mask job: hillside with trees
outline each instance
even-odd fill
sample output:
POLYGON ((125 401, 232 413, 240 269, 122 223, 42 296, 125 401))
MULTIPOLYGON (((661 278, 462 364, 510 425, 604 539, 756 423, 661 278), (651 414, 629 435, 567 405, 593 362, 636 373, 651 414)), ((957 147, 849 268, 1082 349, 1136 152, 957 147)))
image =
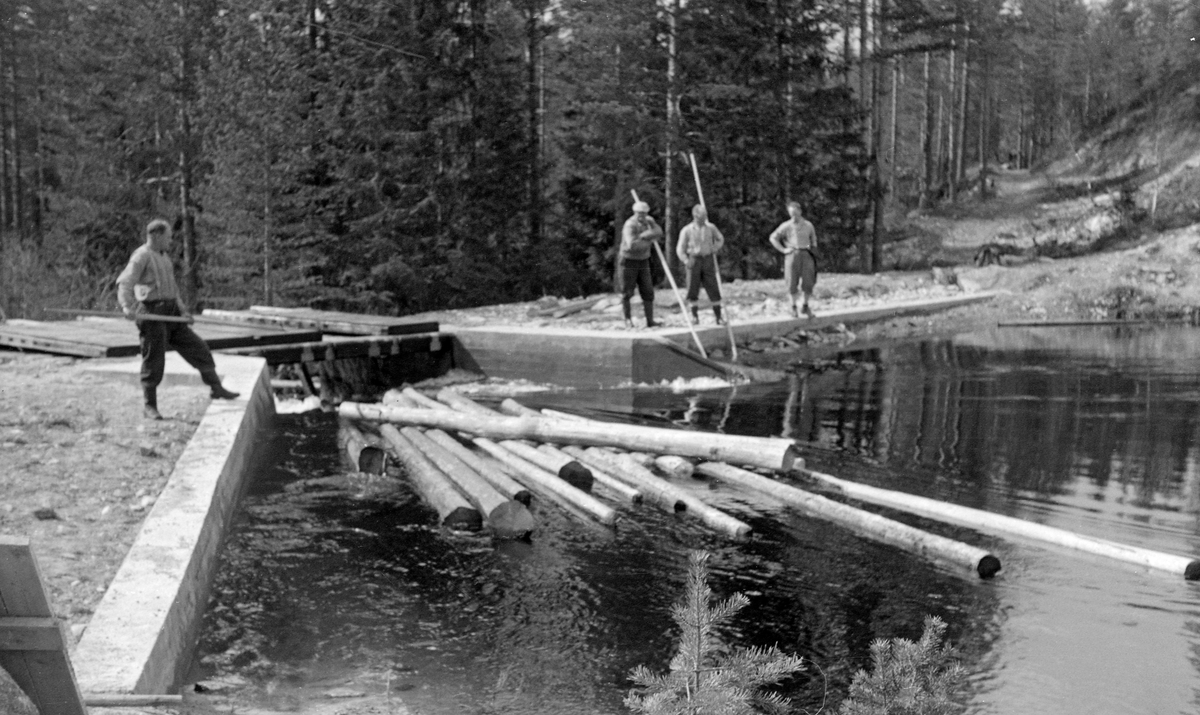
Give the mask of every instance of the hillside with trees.
POLYGON ((721 261, 727 280, 777 276, 778 263, 764 237, 784 217, 783 201, 798 198, 823 238, 826 268, 869 272, 884 268, 884 246, 905 236, 905 216, 988 200, 989 174, 1002 165, 1109 185, 1133 182, 1151 195, 1151 213, 1196 220, 1187 162, 1200 148, 1196 71, 1200 66, 1200 6, 1186 0, 411 0, 138 1, 0 0, 0 317, 42 318, 48 306, 113 308, 114 281, 148 218, 158 214, 176 222, 183 289, 193 306, 295 305, 394 314, 603 291, 610 285, 615 240, 635 189, 674 237, 698 199, 688 155, 694 155, 711 215, 730 241, 721 261))

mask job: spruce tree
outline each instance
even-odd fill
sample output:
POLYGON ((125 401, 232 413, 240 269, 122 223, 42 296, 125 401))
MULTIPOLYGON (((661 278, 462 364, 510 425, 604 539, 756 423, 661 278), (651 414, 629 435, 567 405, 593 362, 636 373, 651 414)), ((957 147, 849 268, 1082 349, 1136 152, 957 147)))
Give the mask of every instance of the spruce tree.
POLYGON ((637 712, 661 715, 672 713, 695 715, 736 715, 763 712, 785 712, 789 702, 779 694, 762 689, 779 682, 803 668, 802 658, 782 653, 775 647, 738 648, 724 654, 718 642, 717 626, 731 619, 750 602, 745 595, 738 593, 723 601, 714 604, 712 591, 708 584, 708 552, 695 551, 690 554, 685 596, 672 610, 673 617, 680 629, 679 649, 670 664, 670 672, 659 676, 644 666, 637 666, 630 676, 641 689, 632 691, 625 700, 626 705, 637 712))

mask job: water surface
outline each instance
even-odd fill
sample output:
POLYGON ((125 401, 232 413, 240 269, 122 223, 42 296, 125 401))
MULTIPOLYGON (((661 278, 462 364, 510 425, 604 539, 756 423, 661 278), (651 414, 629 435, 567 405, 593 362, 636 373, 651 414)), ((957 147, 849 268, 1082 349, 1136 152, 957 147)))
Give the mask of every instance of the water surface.
MULTIPOLYGON (((729 646, 775 645, 808 658, 813 667, 787 683, 786 691, 810 712, 838 701, 875 637, 919 637, 925 615, 941 616, 972 675, 966 699, 970 713, 1189 713, 1197 711, 1200 682, 1200 587, 1177 576, 898 514, 888 516, 994 551, 1005 566, 995 581, 979 582, 735 491, 694 483, 756 530, 751 542, 734 544, 690 521, 644 506, 626 510, 616 530, 592 526, 549 507, 535 507, 542 526, 530 543, 495 543, 483 536, 449 536, 431 527, 432 517, 407 489, 353 480, 336 450, 336 421, 327 414, 280 417, 274 468, 254 485, 227 554, 201 648, 209 671, 238 672, 272 696, 310 697, 332 689, 397 693, 415 713, 619 713, 633 665, 666 669, 676 636, 668 609, 681 593, 688 550, 710 550, 717 596, 743 591, 752 603, 723 633, 729 646)), ((1200 499, 1200 332, 1188 330, 1008 330, 844 355, 836 366, 779 383, 700 392, 633 390, 528 396, 524 403, 631 421, 797 439, 811 467, 849 479, 933 497, 1139 546, 1186 555, 1200 555, 1196 512, 1200 499)))

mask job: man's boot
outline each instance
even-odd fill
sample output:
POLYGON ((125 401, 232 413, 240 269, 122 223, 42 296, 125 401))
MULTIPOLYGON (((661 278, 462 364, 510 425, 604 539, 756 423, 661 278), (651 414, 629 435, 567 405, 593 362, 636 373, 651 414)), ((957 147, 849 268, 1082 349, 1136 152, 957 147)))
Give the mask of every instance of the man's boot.
POLYGON ((720 325, 724 324, 721 305, 714 305, 713 308, 716 324, 720 325))
POLYGON ((645 309, 646 327, 649 328, 659 327, 660 324, 655 322, 653 319, 653 303, 647 303, 645 309))
POLYGON ((143 415, 146 419, 159 420, 163 419, 157 408, 156 387, 143 387, 144 397, 144 402, 143 415))
POLYGON ((231 400, 239 397, 239 393, 228 390, 222 386, 219 376, 214 372, 212 373, 202 373, 202 379, 210 388, 210 392, 212 399, 218 399, 231 400))
POLYGON ((692 320, 693 324, 699 325, 698 310, 698 306, 692 306, 691 308, 692 320))

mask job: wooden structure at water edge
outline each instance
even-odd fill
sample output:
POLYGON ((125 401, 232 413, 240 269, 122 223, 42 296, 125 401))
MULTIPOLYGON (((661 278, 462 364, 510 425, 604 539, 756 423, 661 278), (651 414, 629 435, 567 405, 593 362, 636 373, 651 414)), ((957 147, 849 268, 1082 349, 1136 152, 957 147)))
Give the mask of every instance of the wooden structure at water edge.
POLYGON ((521 538, 515 530, 494 519, 475 480, 515 499, 513 484, 577 517, 615 528, 621 518, 633 518, 639 508, 657 508, 693 520, 733 540, 743 540, 752 533, 750 525, 712 505, 704 496, 708 490, 691 488, 688 483, 702 478, 737 485, 810 516, 834 522, 866 538, 919 554, 958 572, 989 580, 1001 569, 999 558, 983 549, 923 531, 802 490, 770 475, 786 475, 803 466, 790 439, 742 436, 604 422, 548 411, 540 413, 509 398, 495 411, 447 388, 432 397, 409 388, 387 392, 381 404, 341 403, 338 414, 364 426, 374 425, 426 503, 438 513, 440 523, 451 529, 491 528, 497 536, 521 538), (433 444, 440 445, 456 459, 431 460, 433 444), (473 506, 479 520, 465 516, 473 506))

